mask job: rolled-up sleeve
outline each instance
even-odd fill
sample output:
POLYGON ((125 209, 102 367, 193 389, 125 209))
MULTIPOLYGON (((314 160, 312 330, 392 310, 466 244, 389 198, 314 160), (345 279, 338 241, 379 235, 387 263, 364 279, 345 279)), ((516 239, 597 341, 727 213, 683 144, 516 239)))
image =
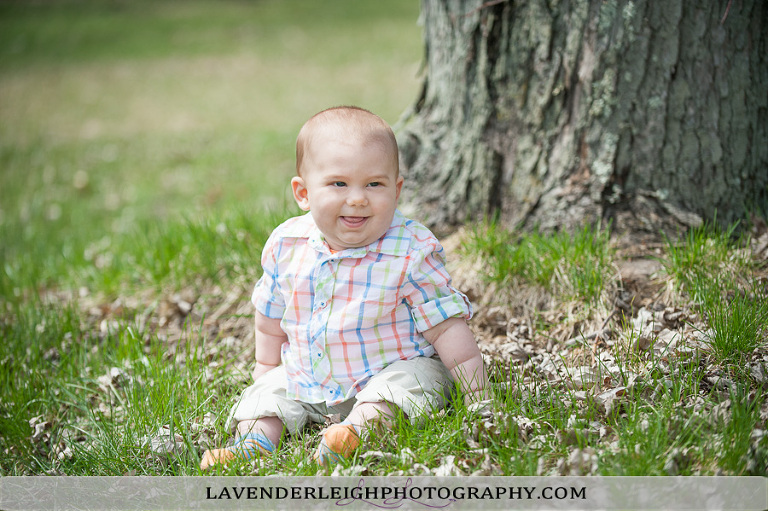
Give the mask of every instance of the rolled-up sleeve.
POLYGON ((404 298, 409 307, 412 318, 418 331, 423 332, 452 317, 462 317, 469 320, 472 315, 472 305, 466 296, 451 285, 451 280, 444 263, 443 250, 437 241, 427 249, 420 251, 413 257, 404 286, 404 298))

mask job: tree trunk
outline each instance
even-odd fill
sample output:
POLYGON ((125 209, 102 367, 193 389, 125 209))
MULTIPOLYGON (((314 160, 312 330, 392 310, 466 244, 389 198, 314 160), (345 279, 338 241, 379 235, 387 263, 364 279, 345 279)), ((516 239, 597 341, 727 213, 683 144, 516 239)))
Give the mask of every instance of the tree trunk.
POLYGON ((607 217, 625 228, 656 230, 675 225, 695 225, 708 218, 730 223, 751 210, 768 211, 768 3, 763 0, 570 0, 421 0, 427 65, 422 93, 398 129, 406 184, 403 209, 418 209, 417 216, 438 229, 494 213, 510 224, 569 229, 607 217))

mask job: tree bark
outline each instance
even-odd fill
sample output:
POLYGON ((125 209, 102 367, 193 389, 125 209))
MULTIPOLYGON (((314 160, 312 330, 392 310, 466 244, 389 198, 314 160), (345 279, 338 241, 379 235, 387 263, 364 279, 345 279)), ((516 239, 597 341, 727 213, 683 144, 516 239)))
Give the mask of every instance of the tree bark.
POLYGON ((685 0, 422 0, 426 73, 421 95, 397 128, 405 180, 403 207, 437 230, 496 213, 507 223, 545 229, 570 229, 606 218, 626 228, 656 230, 671 226, 696 225, 707 218, 729 223, 752 211, 768 212, 768 3, 763 0, 725 0, 701 2, 685 0))

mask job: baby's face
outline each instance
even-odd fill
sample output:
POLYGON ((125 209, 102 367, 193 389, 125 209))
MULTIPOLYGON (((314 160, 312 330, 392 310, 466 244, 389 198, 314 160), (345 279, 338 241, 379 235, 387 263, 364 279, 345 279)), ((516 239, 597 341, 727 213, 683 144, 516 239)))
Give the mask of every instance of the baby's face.
POLYGON ((397 204, 403 180, 398 174, 397 166, 389 150, 378 143, 361 144, 357 141, 349 141, 331 136, 323 136, 315 139, 304 157, 301 175, 293 178, 292 183, 294 197, 301 208, 310 212, 331 249, 336 250, 366 246, 383 236, 390 226, 397 204))

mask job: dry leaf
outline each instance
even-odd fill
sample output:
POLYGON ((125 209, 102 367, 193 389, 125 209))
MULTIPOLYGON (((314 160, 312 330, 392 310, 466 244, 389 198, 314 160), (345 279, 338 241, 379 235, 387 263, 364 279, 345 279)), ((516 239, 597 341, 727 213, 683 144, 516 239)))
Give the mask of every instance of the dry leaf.
POLYGON ((567 370, 567 375, 566 383, 570 389, 574 389, 578 390, 589 389, 595 386, 602 379, 599 371, 586 366, 581 366, 579 367, 571 368, 567 370))
POLYGON ((148 443, 152 453, 161 455, 172 454, 178 454, 185 445, 183 437, 177 433, 171 433, 171 429, 169 425, 163 425, 154 435, 144 438, 145 445, 148 443))
POLYGON ((433 475, 437 477, 441 477, 458 476, 464 475, 458 467, 457 467, 455 462, 456 458, 454 455, 449 455, 444 458, 439 466, 432 470, 433 475))
POLYGON ((597 470, 598 466, 598 457, 593 448, 586 448, 584 449, 576 449, 572 451, 567 460, 561 458, 558 462, 557 468, 560 475, 569 476, 582 476, 594 474, 597 470))

